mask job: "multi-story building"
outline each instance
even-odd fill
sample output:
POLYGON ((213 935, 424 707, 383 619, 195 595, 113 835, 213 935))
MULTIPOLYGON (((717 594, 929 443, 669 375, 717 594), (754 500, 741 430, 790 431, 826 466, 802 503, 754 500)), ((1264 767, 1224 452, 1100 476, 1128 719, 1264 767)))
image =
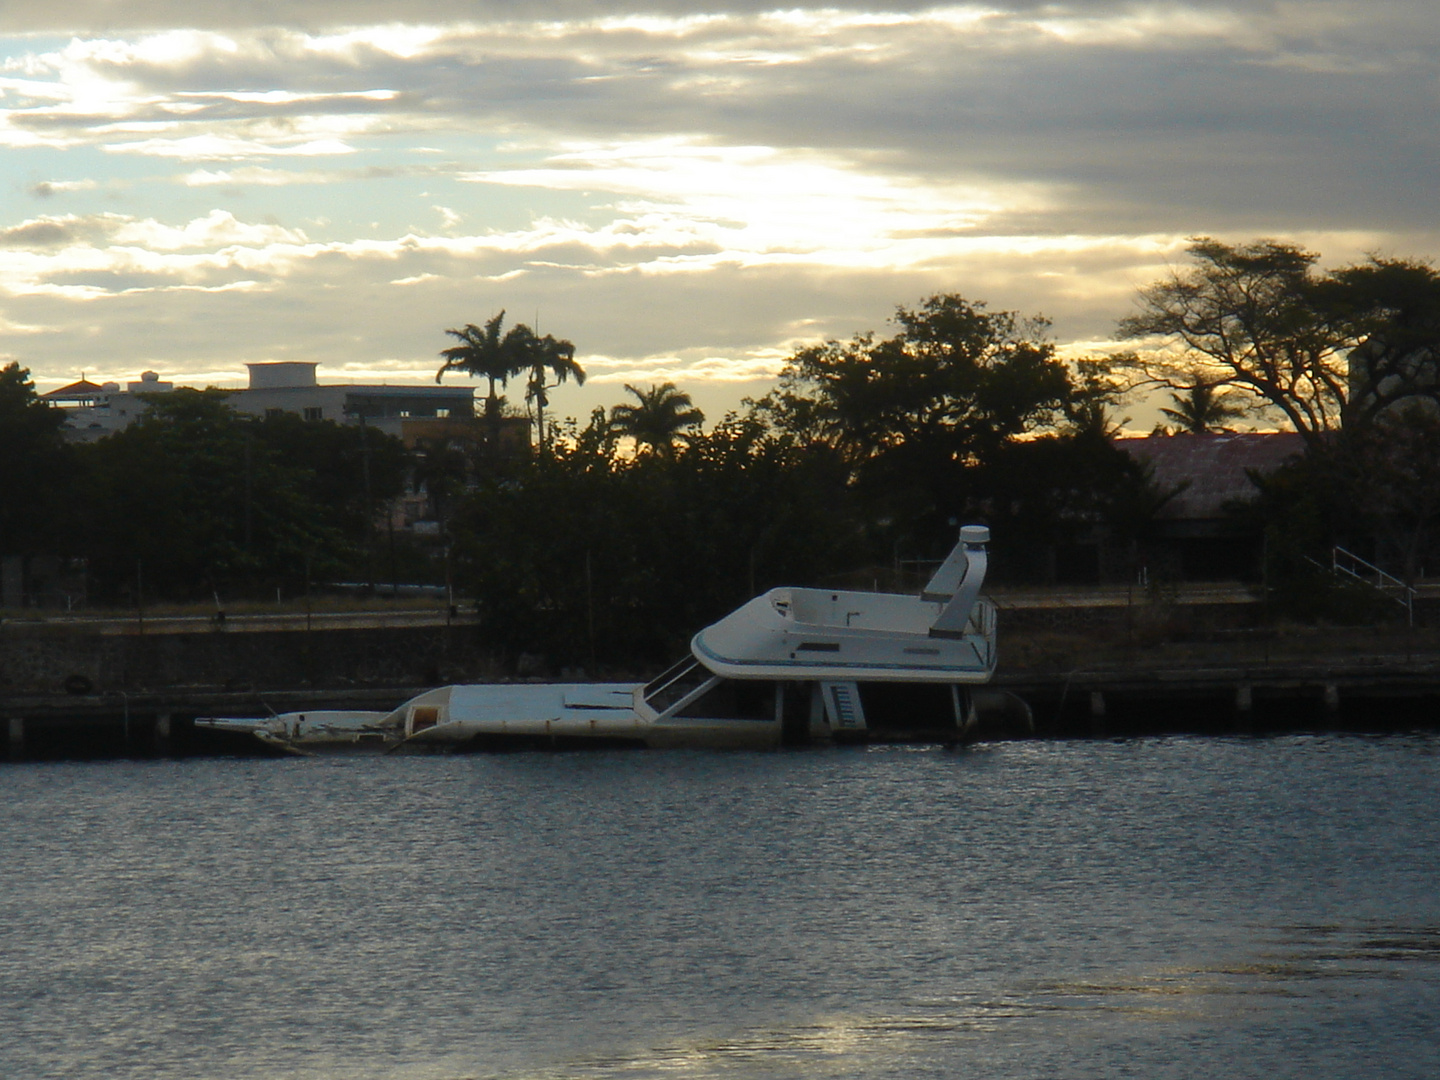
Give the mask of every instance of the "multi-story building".
POLYGON ((232 393, 228 401, 236 411, 259 416, 287 412, 303 416, 306 420, 324 420, 352 424, 363 423, 401 438, 405 433, 405 420, 464 421, 475 417, 473 386, 342 384, 318 384, 315 362, 287 362, 249 363, 249 388, 232 393))
MULTIPOLYGON (((237 412, 259 416, 289 412, 310 420, 328 420, 344 424, 364 424, 404 439, 409 445, 430 435, 449 438, 475 420, 474 387, 370 384, 319 384, 315 362, 287 361, 249 364, 249 386, 228 392, 227 401, 237 412)), ((68 413, 65 435, 74 441, 90 441, 126 428, 149 408, 145 395, 173 392, 173 383, 161 381, 155 372, 147 372, 122 390, 117 382, 98 385, 85 379, 41 396, 68 413)))

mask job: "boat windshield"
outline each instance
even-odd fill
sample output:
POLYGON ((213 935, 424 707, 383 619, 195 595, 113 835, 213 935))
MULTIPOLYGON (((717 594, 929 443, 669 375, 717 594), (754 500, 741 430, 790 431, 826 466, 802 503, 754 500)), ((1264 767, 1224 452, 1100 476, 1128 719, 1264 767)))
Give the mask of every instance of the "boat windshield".
POLYGON ((692 657, 686 657, 644 687, 643 696, 646 703, 658 713, 662 713, 686 695, 699 687, 703 682, 711 677, 711 673, 692 657))

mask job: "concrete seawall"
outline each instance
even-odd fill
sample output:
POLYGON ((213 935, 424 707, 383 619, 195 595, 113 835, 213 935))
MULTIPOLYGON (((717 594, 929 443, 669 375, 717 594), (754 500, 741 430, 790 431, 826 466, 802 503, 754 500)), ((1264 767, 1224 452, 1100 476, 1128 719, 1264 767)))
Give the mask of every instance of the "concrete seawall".
POLYGON ((480 646, 474 623, 440 617, 359 625, 354 615, 334 619, 313 619, 308 630, 304 619, 229 620, 224 625, 202 620, 152 620, 147 624, 104 620, 31 623, 9 621, 0 626, 0 698, 21 694, 137 692, 186 687, 269 690, 420 685, 494 677, 496 663, 480 646))

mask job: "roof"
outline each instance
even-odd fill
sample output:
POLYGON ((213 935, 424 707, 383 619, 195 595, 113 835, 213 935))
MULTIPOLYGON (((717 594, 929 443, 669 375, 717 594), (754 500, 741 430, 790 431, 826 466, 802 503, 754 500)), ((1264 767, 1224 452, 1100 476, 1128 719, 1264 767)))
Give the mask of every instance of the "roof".
POLYGON ((1161 509, 1159 517, 1185 521, 1224 518, 1226 504, 1251 498, 1257 493, 1246 472, 1270 473, 1305 451, 1303 437, 1294 432, 1224 433, 1158 435, 1114 440, 1114 445, 1152 468, 1153 482, 1164 492, 1188 482, 1187 486, 1161 509))
POLYGON ((103 392, 103 387, 99 385, 82 378, 81 380, 48 392, 39 396, 41 400, 56 401, 66 401, 89 400, 103 392))

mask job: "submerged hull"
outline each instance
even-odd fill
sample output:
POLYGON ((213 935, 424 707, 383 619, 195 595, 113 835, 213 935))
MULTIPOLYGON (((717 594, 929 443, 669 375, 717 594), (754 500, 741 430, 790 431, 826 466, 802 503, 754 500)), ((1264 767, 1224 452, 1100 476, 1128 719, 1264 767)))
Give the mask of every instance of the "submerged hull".
POLYGON ((969 737, 976 719, 969 690, 952 684, 911 685, 792 681, 737 684, 702 671, 697 675, 686 672, 667 683, 664 677, 650 684, 598 684, 458 685, 430 690, 400 708, 391 719, 404 736, 395 752, 439 751, 472 752, 532 749, 640 748, 766 750, 786 746, 876 742, 957 742, 969 737), (675 682, 682 682, 670 708, 654 709, 675 682), (698 681, 697 689, 685 693, 682 681, 688 675, 698 681))
POLYGON ((419 696, 398 711, 399 727, 407 733, 398 751, 436 750, 473 751, 520 749, 647 748, 769 748, 780 744, 778 724, 723 718, 657 724, 647 719, 635 705, 640 684, 474 684, 445 687, 419 696))
POLYGON ((392 713, 358 710, 311 710, 255 719, 229 718, 199 718, 194 722, 198 729, 249 735, 265 747, 283 753, 302 756, 333 753, 371 753, 388 751, 399 743, 401 734, 392 726, 386 726, 392 713))

